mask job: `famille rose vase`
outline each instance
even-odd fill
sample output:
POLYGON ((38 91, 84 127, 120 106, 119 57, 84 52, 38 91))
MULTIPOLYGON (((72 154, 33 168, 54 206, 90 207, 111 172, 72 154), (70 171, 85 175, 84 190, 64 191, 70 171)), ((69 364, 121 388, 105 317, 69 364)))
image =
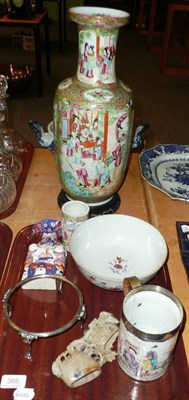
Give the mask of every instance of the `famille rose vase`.
POLYGON ((131 89, 124 83, 116 78, 115 69, 116 46, 119 29, 129 22, 129 14, 123 11, 105 8, 85 7, 74 7, 69 10, 70 19, 78 24, 79 40, 79 50, 77 70, 76 76, 62 81, 57 88, 54 101, 54 120, 55 152, 59 176, 62 187, 68 198, 78 200, 97 205, 107 203, 118 190, 124 178, 131 144, 133 117, 133 103, 131 89))

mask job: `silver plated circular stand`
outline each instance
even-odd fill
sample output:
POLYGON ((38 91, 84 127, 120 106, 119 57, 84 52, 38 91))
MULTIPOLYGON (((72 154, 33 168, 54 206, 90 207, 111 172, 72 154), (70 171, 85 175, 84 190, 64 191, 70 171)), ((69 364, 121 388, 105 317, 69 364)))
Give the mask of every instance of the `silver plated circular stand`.
POLYGON ((40 338, 45 338, 54 336, 60 334, 64 332, 74 325, 78 321, 84 321, 86 317, 86 308, 83 301, 83 297, 81 292, 79 288, 73 283, 69 280, 63 276, 59 275, 46 275, 42 274, 40 275, 34 276, 20 281, 11 288, 7 290, 4 296, 3 301, 3 309, 4 315, 11 327, 18 332, 21 336, 24 343, 28 344, 29 348, 24 357, 32 361, 32 342, 40 338), (55 279, 56 283, 57 291, 62 292, 62 287, 61 283, 63 282, 71 286, 76 292, 78 296, 79 301, 79 305, 77 310, 75 314, 71 320, 62 327, 52 331, 42 332, 33 332, 25 330, 15 324, 11 318, 13 314, 13 308, 9 302, 14 293, 21 287, 30 282, 36 280, 40 279, 55 279))

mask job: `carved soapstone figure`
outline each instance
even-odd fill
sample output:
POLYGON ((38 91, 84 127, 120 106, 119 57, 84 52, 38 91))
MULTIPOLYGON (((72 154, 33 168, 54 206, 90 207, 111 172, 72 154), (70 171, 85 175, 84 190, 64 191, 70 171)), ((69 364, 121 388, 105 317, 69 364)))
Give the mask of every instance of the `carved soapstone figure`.
POLYGON ((105 311, 103 311, 99 314, 99 318, 92 320, 82 338, 73 341, 69 344, 64 352, 59 355, 52 365, 52 370, 53 374, 60 378, 70 387, 76 387, 86 383, 94 379, 100 375, 102 365, 107 362, 112 362, 116 356, 116 352, 111 348, 118 335, 118 326, 119 322, 112 314, 105 311))

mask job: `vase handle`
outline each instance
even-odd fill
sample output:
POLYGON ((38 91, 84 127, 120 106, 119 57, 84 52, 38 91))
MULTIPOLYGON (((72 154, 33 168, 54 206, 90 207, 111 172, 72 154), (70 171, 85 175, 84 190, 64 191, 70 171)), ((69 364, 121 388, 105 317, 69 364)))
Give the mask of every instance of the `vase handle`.
POLYGON ((29 126, 37 135, 37 136, 38 141, 42 147, 49 148, 50 152, 54 152, 54 138, 53 125, 53 121, 52 121, 49 123, 47 128, 48 130, 49 131, 45 132, 41 123, 37 121, 31 120, 30 119, 29 126))
POLYGON ((131 152, 139 152, 143 149, 144 145, 144 140, 142 134, 150 127, 149 124, 146 123, 138 125, 136 129, 134 134, 132 143, 131 148, 131 152))

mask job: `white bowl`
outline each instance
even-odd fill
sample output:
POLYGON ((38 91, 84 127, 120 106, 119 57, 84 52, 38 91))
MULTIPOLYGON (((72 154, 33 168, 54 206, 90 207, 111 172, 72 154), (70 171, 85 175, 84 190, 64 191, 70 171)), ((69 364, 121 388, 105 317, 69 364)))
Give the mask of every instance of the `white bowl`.
POLYGON ((70 244, 70 251, 81 273, 91 282, 99 287, 111 290, 123 290, 123 279, 126 277, 136 276, 140 280, 142 284, 151 280, 163 265, 167 257, 167 246, 165 240, 158 230, 148 223, 140 219, 129 216, 117 214, 98 216, 90 219, 81 224, 73 233, 70 244))

